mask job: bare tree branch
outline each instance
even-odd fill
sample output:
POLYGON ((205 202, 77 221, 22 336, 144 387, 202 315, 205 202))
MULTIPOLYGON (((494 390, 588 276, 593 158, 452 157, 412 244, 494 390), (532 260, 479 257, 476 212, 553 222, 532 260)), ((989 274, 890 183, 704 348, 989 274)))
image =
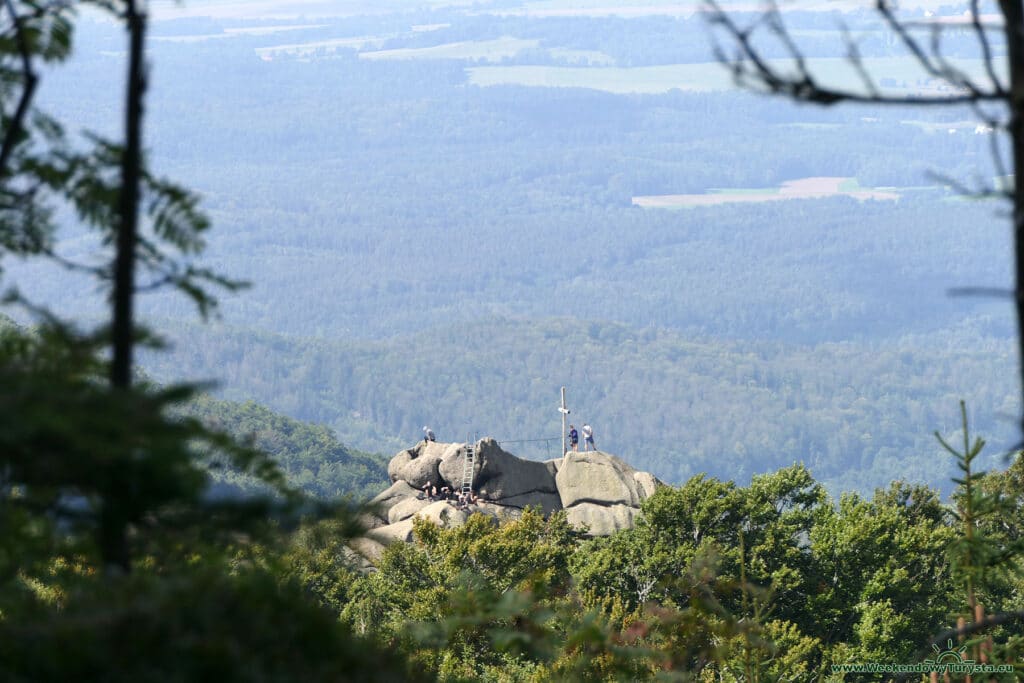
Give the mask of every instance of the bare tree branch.
POLYGON ((990 89, 982 89, 966 75, 943 59, 935 61, 899 20, 885 0, 878 0, 876 7, 888 26, 928 75, 948 83, 962 91, 947 95, 894 95, 880 93, 874 86, 865 93, 843 88, 823 85, 816 81, 802 54, 786 30, 776 5, 772 3, 763 15, 764 20, 793 60, 797 74, 788 74, 771 64, 752 43, 757 23, 744 30, 715 0, 704 0, 709 10, 706 18, 711 25, 724 31, 731 39, 737 51, 731 58, 717 43, 714 49, 715 55, 732 73, 738 84, 748 87, 764 87, 769 92, 808 102, 827 105, 845 101, 860 103, 905 106, 944 106, 982 102, 1004 102, 1007 94, 1001 86, 990 89))
POLYGON ((21 61, 21 71, 24 84, 16 109, 8 123, 0 151, 0 180, 8 175, 8 164, 15 148, 19 142, 24 130, 24 122, 30 107, 38 81, 38 77, 33 68, 30 50, 28 44, 22 19, 18 14, 12 0, 4 0, 5 7, 11 16, 15 34, 15 38, 21 61))
POLYGON ((844 23, 841 27, 843 37, 847 50, 847 58, 857 72, 862 81, 867 92, 873 96, 878 96, 878 90, 873 79, 868 72, 865 66, 859 49, 848 28, 844 23))
MULTIPOLYGON (((888 0, 877 0, 875 7, 888 26, 900 39, 904 46, 917 60, 920 65, 931 75, 937 78, 948 78, 941 66, 933 63, 919 43, 908 31, 906 25, 897 19, 888 0)), ((935 36, 935 24, 931 24, 933 39, 933 55, 937 50, 937 44, 935 36)))
POLYGON ((986 66, 992 81, 992 90, 987 91, 978 86, 971 78, 951 64, 944 56, 941 44, 944 26, 936 22, 922 23, 907 22, 896 18, 889 0, 878 0, 875 7, 890 29, 899 37, 901 42, 927 73, 934 77, 945 81, 970 93, 971 101, 983 99, 999 99, 1005 94, 1001 84, 992 69, 990 44, 977 12, 977 0, 973 0, 975 26, 982 42, 982 49, 987 57, 986 66), (927 55, 921 45, 907 29, 914 28, 928 28, 931 36, 930 44, 931 58, 927 55))
POLYGON ((45 248, 40 251, 41 255, 45 256, 64 268, 70 271, 79 272, 99 277, 101 279, 110 279, 110 269, 108 265, 98 266, 81 263, 72 260, 58 254, 51 248, 45 248))
POLYGON ((155 291, 175 282, 180 278, 180 276, 172 273, 168 273, 161 277, 156 279, 144 285, 137 285, 134 289, 134 293, 143 293, 155 291))
POLYGON ((926 175, 931 180, 952 190, 961 197, 980 200, 994 198, 1008 200, 1012 200, 1012 194, 1004 190, 985 185, 979 181, 979 185, 977 189, 973 189, 969 187, 961 181, 945 174, 929 171, 926 175))
POLYGON ((983 57, 984 65, 994 91, 1005 96, 1005 88, 995 72, 993 60, 993 54, 986 30, 983 26, 980 20, 979 7, 979 0, 971 0, 971 25, 976 35, 983 57))
MULTIPOLYGON (((715 37, 715 54, 731 72, 738 84, 801 101, 829 105, 846 102, 886 105, 929 106, 970 105, 995 130, 1003 131, 1010 137, 1010 164, 1004 164, 999 138, 990 139, 990 152, 1000 178, 1012 177, 1011 187, 989 187, 980 182, 981 191, 972 191, 956 181, 947 180, 947 184, 975 198, 996 197, 1010 200, 1013 208, 1014 284, 1012 295, 1017 323, 1018 370, 1022 395, 1024 391, 1024 0, 998 0, 1006 54, 998 56, 1007 65, 1007 80, 1001 80, 996 68, 996 55, 987 32, 998 27, 983 22, 978 0, 970 0, 969 20, 961 25, 969 26, 977 42, 988 82, 984 87, 943 55, 942 37, 945 25, 938 21, 921 23, 900 20, 892 0, 876 0, 875 9, 885 25, 924 72, 954 89, 952 94, 916 94, 894 95, 880 93, 869 86, 865 94, 841 85, 824 85, 816 82, 785 29, 777 6, 773 1, 764 14, 777 39, 796 64, 796 74, 786 73, 763 56, 755 46, 753 36, 757 23, 745 30, 714 0, 704 0, 712 32, 725 32, 734 47, 730 58, 715 37), (985 111, 981 105, 993 103, 1006 107, 1005 123, 985 111), (931 37, 929 50, 914 33, 915 29, 928 29, 931 37)), ((871 81, 855 45, 848 39, 848 60, 863 81, 871 81)), ((1024 415, 1022 411, 1019 426, 1024 433, 1024 415)))

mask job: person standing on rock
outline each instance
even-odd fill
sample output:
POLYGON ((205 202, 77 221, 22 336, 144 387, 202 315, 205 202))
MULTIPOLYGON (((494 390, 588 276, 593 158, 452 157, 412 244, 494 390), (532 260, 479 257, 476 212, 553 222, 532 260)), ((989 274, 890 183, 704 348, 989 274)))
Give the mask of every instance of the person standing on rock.
POLYGON ((436 441, 435 433, 433 431, 429 426, 424 426, 423 429, 425 437, 425 441, 432 442, 436 441))
POLYGON ((574 425, 570 424, 569 438, 570 442, 571 450, 576 453, 578 450, 579 435, 574 425))
POLYGON ((585 423, 582 428, 582 434, 584 438, 584 451, 596 450, 594 443, 593 430, 589 423, 585 423))

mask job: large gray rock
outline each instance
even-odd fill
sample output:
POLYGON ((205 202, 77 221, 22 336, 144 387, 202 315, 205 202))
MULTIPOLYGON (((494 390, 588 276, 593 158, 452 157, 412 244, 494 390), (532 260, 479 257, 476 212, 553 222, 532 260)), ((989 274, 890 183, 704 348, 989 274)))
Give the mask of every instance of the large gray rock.
POLYGON ((488 502, 480 502, 470 507, 470 512, 478 512, 489 515, 500 521, 509 521, 521 518, 522 514, 522 509, 488 502))
POLYGON ((385 546, 379 542, 369 537, 359 537, 349 541, 347 550, 352 554, 349 556, 360 571, 365 573, 373 570, 374 566, 378 563, 384 550, 385 546))
POLYGON ((411 463, 415 456, 418 455, 419 446, 398 452, 389 462, 388 467, 388 474, 391 481, 396 482, 401 478, 400 475, 404 467, 411 463))
POLYGON ((389 523, 385 517, 388 513, 390 511, 384 508, 379 508, 376 514, 362 514, 358 515, 358 521, 361 526, 366 529, 376 528, 389 523))
POLYGON ((419 492, 404 481, 398 480, 390 487, 373 498, 370 503, 374 515, 385 522, 389 522, 389 509, 401 502, 410 498, 415 498, 419 492))
POLYGON ((603 505, 619 504, 638 507, 643 499, 647 497, 646 489, 647 481, 639 483, 636 477, 637 471, 618 458, 598 451, 577 453, 567 453, 558 471, 555 479, 563 507, 568 508, 581 502, 591 502, 603 505))
MULTIPOLYGON (((554 493, 558 491, 552 471, 545 463, 522 459, 503 451, 494 439, 486 438, 477 443, 474 467, 473 487, 477 494, 492 502, 503 503, 505 499, 521 496, 532 493, 554 493)), ((446 454, 439 468, 440 475, 455 489, 462 484, 464 450, 460 449, 446 454)))
POLYGON ((606 536, 623 529, 633 528, 636 517, 641 513, 638 508, 620 504, 609 506, 604 506, 587 502, 583 502, 566 509, 567 519, 570 524, 578 527, 587 526, 589 536, 606 536))
POLYGON ((540 506, 545 517, 563 508, 562 507, 560 496, 556 493, 538 492, 530 492, 523 495, 507 497, 500 500, 499 504, 503 506, 515 508, 521 510, 529 506, 532 507, 540 506))
POLYGON ((459 526, 465 523, 470 513, 465 510, 458 509, 452 504, 446 501, 437 501, 426 506, 418 512, 416 516, 426 519, 443 528, 451 528, 459 526))
POLYGON ((634 474, 634 479, 637 485, 637 489, 642 501, 654 494, 659 487, 664 485, 649 472, 637 471, 634 474))
POLYGON ((422 442, 416 446, 399 453, 389 462, 388 469, 389 476, 392 481, 404 481, 417 489, 422 489, 423 485, 430 484, 440 486, 441 478, 438 471, 438 467, 447 452, 457 449, 458 444, 448 444, 437 442, 422 442))
POLYGON ((388 510, 388 523, 393 524, 410 518, 432 503, 432 501, 427 498, 408 497, 402 500, 397 503, 388 510))
POLYGON ((413 519, 408 519, 403 521, 373 529, 367 532, 366 537, 383 545, 389 545, 396 542, 411 542, 413 539, 413 519))
MULTIPOLYGON (((439 476, 443 485, 447 485, 454 490, 458 490, 461 486, 464 472, 464 463, 466 448, 466 444, 451 444, 454 447, 446 450, 439 465, 439 476)), ((474 469, 474 480, 479 469, 479 462, 474 469)))
POLYGON ((544 463, 547 467, 552 477, 555 477, 563 461, 563 458, 557 458, 544 461, 544 463))
POLYGON ((396 455, 389 464, 389 472, 394 484, 371 501, 377 506, 374 517, 366 520, 374 528, 369 531, 360 555, 374 561, 385 544, 401 541, 411 542, 414 517, 420 516, 446 528, 464 524, 470 513, 479 512, 498 520, 517 519, 527 506, 540 506, 546 516, 564 507, 571 523, 588 527, 591 536, 607 535, 634 525, 642 501, 654 493, 661 483, 649 473, 637 471, 616 457, 602 452, 569 453, 563 458, 541 462, 525 460, 506 452, 491 438, 477 443, 474 470, 474 489, 482 500, 467 511, 459 510, 447 502, 419 498, 423 484, 460 488, 463 476, 465 444, 421 443, 396 455))

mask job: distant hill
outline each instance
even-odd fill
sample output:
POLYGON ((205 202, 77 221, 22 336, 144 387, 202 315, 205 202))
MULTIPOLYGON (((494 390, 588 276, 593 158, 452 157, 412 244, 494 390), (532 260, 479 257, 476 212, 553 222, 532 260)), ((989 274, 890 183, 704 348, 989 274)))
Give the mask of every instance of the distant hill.
MULTIPOLYGON (((199 395, 184 408, 185 412, 201 420, 210 427, 227 432, 240 440, 251 441, 258 448, 273 457, 292 484, 317 497, 332 498, 351 496, 361 499, 370 499, 388 485, 387 463, 390 457, 367 453, 344 446, 331 429, 322 425, 306 423, 280 414, 252 401, 238 402, 218 399, 208 395, 199 395)), ((228 470, 215 470, 213 474, 216 490, 253 491, 262 485, 252 477, 228 470)), ((0 331, 24 329, 8 316, 0 313, 0 331)), ((144 367, 136 369, 140 376, 150 380, 144 367)))
POLYGON ((631 463, 674 485, 699 472, 738 481, 800 461, 834 490, 870 490, 899 477, 946 487, 952 471, 931 433, 937 429, 948 435, 958 428, 957 401, 964 397, 971 412, 972 430, 988 438, 990 454, 1009 447, 1017 436, 1009 416, 1017 413, 1017 398, 1009 342, 982 338, 960 339, 956 330, 926 339, 912 338, 887 344, 851 342, 799 346, 778 343, 690 339, 669 331, 566 319, 527 321, 488 319, 473 324, 431 329, 381 342, 353 342, 288 338, 220 327, 183 326, 175 350, 146 358, 144 363, 161 381, 176 377, 216 377, 223 382, 225 398, 256 400, 293 417, 330 425, 345 443, 392 454, 420 438, 423 424, 433 426, 440 440, 456 442, 490 435, 521 456, 544 459, 558 456, 560 419, 556 410, 559 386, 568 386, 571 420, 588 420, 595 428, 598 447, 620 454, 631 463))
MULTIPOLYGON (((202 396, 194 402, 189 411, 209 425, 226 431, 240 438, 253 438, 256 446, 273 457, 292 483, 315 497, 336 498, 350 495, 359 499, 370 498, 388 485, 387 458, 350 449, 341 444, 331 430, 321 425, 308 424, 276 413, 251 401, 239 403, 202 396)), ((214 472, 214 478, 218 485, 247 490, 257 487, 255 479, 233 472, 214 472)))
MULTIPOLYGON (((485 46, 506 36, 529 47, 492 67, 564 68, 566 50, 614 57, 615 69, 644 65, 668 68, 697 64, 726 80, 711 54, 703 18, 667 19, 498 17, 465 7, 343 18, 285 33, 249 33, 257 26, 229 20, 155 23, 153 96, 146 128, 155 168, 199 192, 214 225, 204 261, 219 272, 253 282, 253 291, 224 302, 224 316, 237 326, 291 335, 372 339, 497 316, 540 318, 571 316, 720 337, 803 343, 922 334, 982 310, 993 315, 999 335, 1015 334, 1009 306, 979 298, 949 300, 948 287, 1006 284, 1013 274, 999 205, 958 201, 925 173, 930 170, 967 182, 993 175, 988 137, 974 134, 971 111, 816 109, 742 93, 615 94, 582 88, 473 85, 468 70, 480 68, 478 58, 385 60, 360 58, 367 51, 485 46), (901 200, 878 202, 839 197, 668 210, 634 207, 635 196, 746 193, 818 175, 855 178, 864 187, 885 186, 901 200), (284 50, 268 62, 264 50, 304 43, 323 46, 312 53, 284 50), (434 31, 413 31, 416 24, 446 25, 434 31), (359 37, 377 37, 373 47, 349 40, 359 37)), ((108 81, 122 37, 108 26, 86 24, 74 60, 48 77, 40 98, 57 116, 104 133, 122 107, 108 81)), ((76 315, 101 312, 102 297, 74 273, 14 262, 3 265, 24 294, 76 315)), ((185 300, 156 292, 140 299, 140 313, 179 320, 192 314, 185 300)), ((71 232, 61 243, 66 258, 84 258, 94 246, 71 232)), ((845 47, 823 39, 815 56, 842 56, 845 47)), ((862 56, 883 58, 890 50, 877 35, 862 56)), ((803 16, 793 28, 815 31, 823 16, 803 16)), ((605 74, 604 66, 572 69, 605 74)))

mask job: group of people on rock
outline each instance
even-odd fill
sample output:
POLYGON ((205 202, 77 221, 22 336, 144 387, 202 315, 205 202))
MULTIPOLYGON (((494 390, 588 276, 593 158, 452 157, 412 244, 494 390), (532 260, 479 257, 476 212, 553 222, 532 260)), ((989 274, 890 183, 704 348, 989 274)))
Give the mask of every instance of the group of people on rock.
POLYGON ((589 423, 585 423, 581 429, 581 431, 577 431, 574 425, 570 424, 569 437, 570 445, 572 452, 578 452, 579 441, 581 433, 584 439, 584 451, 596 450, 593 434, 593 430, 589 423))
MULTIPOLYGON (((596 450, 593 432, 593 428, 587 423, 584 424, 579 432, 574 425, 569 424, 569 440, 571 449, 574 453, 579 451, 579 443, 581 434, 584 441, 584 451, 596 450)), ((434 442, 436 438, 435 434, 429 426, 423 426, 424 442, 434 442)))
MULTIPOLYGON (((432 501, 444 500, 461 510, 466 510, 470 506, 483 501, 471 490, 465 492, 461 490, 457 491, 446 485, 439 488, 436 484, 429 482, 422 487, 422 495, 416 496, 421 500, 426 499, 432 501)), ((428 426, 423 426, 424 442, 436 442, 435 432, 428 426)))
POLYGON ((439 490, 436 484, 428 482, 422 488, 423 494, 417 497, 422 500, 425 499, 432 501, 444 500, 452 504, 458 509, 463 510, 482 501, 472 490, 466 492, 453 490, 450 486, 442 486, 439 490))

